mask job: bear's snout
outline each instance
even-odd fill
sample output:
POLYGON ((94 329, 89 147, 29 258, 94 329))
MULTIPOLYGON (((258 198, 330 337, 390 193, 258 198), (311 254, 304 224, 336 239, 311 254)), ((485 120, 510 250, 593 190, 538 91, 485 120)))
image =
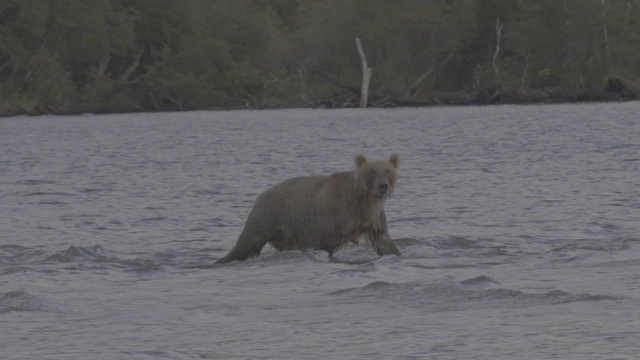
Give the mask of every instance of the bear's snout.
POLYGON ((376 196, 385 197, 389 194, 390 188, 389 183, 385 181, 378 182, 378 183, 375 189, 376 196))

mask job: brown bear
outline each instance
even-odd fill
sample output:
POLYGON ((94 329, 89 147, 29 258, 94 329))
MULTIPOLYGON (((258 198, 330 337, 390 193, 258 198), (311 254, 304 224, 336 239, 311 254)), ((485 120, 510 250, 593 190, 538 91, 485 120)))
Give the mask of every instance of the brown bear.
POLYGON ((280 183, 265 191, 259 196, 233 249, 216 263, 226 263, 258 256, 265 245, 269 243, 278 250, 295 250, 318 249, 327 251, 331 256, 335 251, 349 242, 357 243, 362 235, 366 238, 379 255, 391 254, 400 255, 399 251, 392 241, 388 233, 385 213, 383 207, 385 201, 393 192, 396 184, 399 156, 393 153, 387 162, 383 160, 369 161, 361 154, 354 157, 356 167, 354 171, 338 172, 328 176, 310 176, 293 178, 280 183))

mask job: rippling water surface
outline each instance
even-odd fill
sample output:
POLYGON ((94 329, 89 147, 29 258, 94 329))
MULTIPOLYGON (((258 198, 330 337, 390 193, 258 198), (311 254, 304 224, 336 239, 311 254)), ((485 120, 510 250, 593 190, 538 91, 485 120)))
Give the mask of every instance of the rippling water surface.
POLYGON ((0 351, 3 359, 365 359, 636 359, 640 351, 640 104, 636 102, 619 104, 470 107, 376 110, 370 109, 207 112, 0 119, 0 351), (212 264, 232 248, 257 195, 270 186, 294 176, 350 170, 354 154, 361 152, 370 157, 387 158, 392 151, 401 154, 400 181, 386 207, 390 232, 403 255, 378 257, 366 244, 348 246, 331 259, 323 251, 279 252, 267 248, 259 258, 216 267, 212 264))

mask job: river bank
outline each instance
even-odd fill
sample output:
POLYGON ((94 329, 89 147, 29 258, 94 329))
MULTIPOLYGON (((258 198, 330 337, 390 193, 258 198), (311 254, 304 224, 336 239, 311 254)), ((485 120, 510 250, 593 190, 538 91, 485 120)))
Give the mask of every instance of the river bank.
MULTIPOLYGON (((637 100, 636 94, 640 93, 640 84, 632 83, 628 85, 615 78, 610 78, 603 88, 578 91, 570 91, 558 88, 537 90, 518 91, 487 87, 468 91, 458 91, 444 92, 416 98, 389 95, 385 96, 373 94, 370 98, 368 107, 373 108, 450 106, 474 106, 504 104, 550 104, 600 102, 617 102, 637 100)), ((191 111, 208 110, 257 110, 294 108, 298 109, 309 108, 355 108, 359 106, 359 94, 353 89, 343 89, 326 98, 318 99, 312 103, 294 102, 288 101, 284 107, 281 101, 264 101, 260 103, 254 99, 240 100, 221 106, 216 105, 192 107, 188 106, 175 106, 175 104, 153 104, 155 106, 94 104, 79 103, 62 108, 45 103, 19 102, 11 103, 7 101, 0 103, 0 117, 51 115, 70 115, 88 113, 96 114, 191 111)))

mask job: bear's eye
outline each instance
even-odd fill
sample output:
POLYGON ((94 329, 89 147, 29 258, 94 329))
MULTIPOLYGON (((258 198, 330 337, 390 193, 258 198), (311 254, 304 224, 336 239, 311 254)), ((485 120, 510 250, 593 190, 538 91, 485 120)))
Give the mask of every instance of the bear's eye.
POLYGON ((369 170, 369 174, 373 176, 377 175, 376 174, 376 170, 372 168, 372 169, 369 170))

